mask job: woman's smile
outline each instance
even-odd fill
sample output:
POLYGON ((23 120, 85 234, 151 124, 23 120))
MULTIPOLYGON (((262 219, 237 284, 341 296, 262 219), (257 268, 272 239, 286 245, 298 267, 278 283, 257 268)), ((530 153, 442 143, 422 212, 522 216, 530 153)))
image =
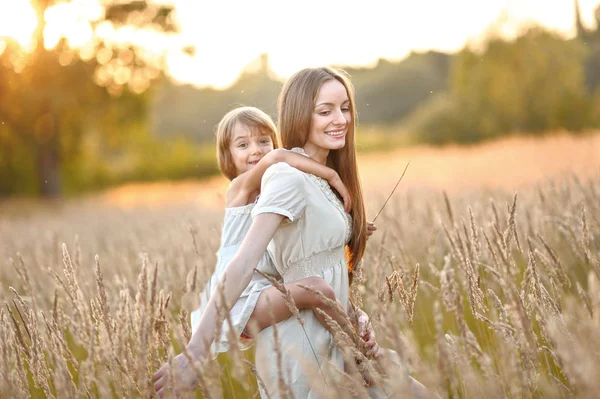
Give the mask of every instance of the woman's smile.
POLYGON ((345 128, 343 129, 327 131, 324 133, 326 134, 330 137, 337 138, 341 138, 345 136, 346 134, 346 130, 345 128))

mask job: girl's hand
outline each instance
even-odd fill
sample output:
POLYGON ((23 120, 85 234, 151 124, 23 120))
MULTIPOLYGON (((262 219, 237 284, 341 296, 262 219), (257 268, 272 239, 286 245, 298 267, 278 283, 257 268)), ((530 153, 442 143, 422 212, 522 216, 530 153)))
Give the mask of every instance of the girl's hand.
POLYGON ((183 353, 173 358, 171 365, 165 363, 153 376, 152 381, 154 384, 154 390, 162 399, 167 393, 175 391, 179 394, 182 392, 192 392, 198 387, 198 381, 196 376, 196 372, 193 367, 183 353), (174 371, 174 375, 170 375, 172 371, 174 371), (170 386, 173 382, 175 386, 170 386))
POLYGON ((377 226, 372 222, 367 222, 367 239, 377 230, 377 226))
POLYGON ((339 176, 335 171, 332 176, 328 181, 329 185, 337 191, 341 196, 344 203, 344 208, 346 213, 350 212, 352 208, 352 204, 350 195, 346 187, 339 176))

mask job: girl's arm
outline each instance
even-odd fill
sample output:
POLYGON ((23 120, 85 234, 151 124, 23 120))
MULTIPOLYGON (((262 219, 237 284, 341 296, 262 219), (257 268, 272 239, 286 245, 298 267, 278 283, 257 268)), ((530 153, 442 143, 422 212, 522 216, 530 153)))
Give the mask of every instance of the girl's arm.
POLYGON ((341 180, 337 172, 330 168, 317 162, 306 156, 283 149, 275 149, 267 154, 260 160, 256 166, 238 177, 231 185, 230 192, 234 194, 234 198, 240 197, 246 199, 250 194, 260 188, 261 180, 266 170, 272 165, 280 162, 284 162, 293 167, 306 173, 312 174, 327 180, 331 187, 337 190, 343 200, 346 212, 351 211, 351 198, 347 189, 341 180))
MULTIPOLYGON (((218 313, 217 309, 222 309, 229 312, 246 287, 250 282, 254 270, 267 248, 268 244, 273 237, 277 229, 285 217, 274 213, 264 213, 256 216, 237 253, 228 264, 217 286, 207 304, 197 329, 185 349, 193 361, 194 365, 189 362, 183 353, 173 359, 172 367, 176 368, 177 387, 185 390, 194 389, 198 383, 194 369, 195 364, 203 361, 208 356, 214 331, 217 326, 218 313), (225 282, 221 291, 220 287, 225 277, 225 282)), ((169 365, 165 364, 153 375, 154 387, 161 397, 166 393, 165 386, 169 379, 169 365)))

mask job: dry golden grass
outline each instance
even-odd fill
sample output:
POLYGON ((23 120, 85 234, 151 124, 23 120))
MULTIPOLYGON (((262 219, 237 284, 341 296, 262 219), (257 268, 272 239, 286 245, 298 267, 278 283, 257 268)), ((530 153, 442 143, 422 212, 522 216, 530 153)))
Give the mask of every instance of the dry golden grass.
MULTIPOLYGON (((407 177, 378 220, 379 231, 370 239, 362 268, 352 288, 353 298, 370 314, 381 345, 399 352, 411 374, 442 397, 596 397, 600 386, 600 198, 598 135, 580 139, 559 138, 536 142, 517 140, 519 148, 502 155, 499 148, 511 142, 495 143, 463 150, 407 150, 384 157, 388 161, 380 165, 377 156, 362 157, 370 211, 373 215, 407 161, 412 159, 407 177), (469 185, 457 178, 445 186, 417 179, 435 168, 455 170, 465 163, 469 185), (430 157, 420 158, 410 151, 432 151, 430 157), (550 152, 551 145, 576 154, 550 152), (425 169, 418 166, 423 158, 432 162, 425 169), (571 165, 576 173, 565 173, 564 165, 571 165), (534 180, 529 169, 540 169, 534 180), (541 160, 532 167, 531 158, 541 160)), ((147 379, 168 357, 180 352, 189 334, 187 315, 197 304, 197 297, 214 266, 222 213, 205 204, 178 202, 121 207, 103 197, 28 206, 7 202, 0 204, 0 294, 4 301, 0 310, 0 391, 3 397, 148 397, 150 386, 147 379)), ((257 393, 252 368, 236 353, 229 359, 221 357, 201 375, 206 397, 245 397, 257 393)), ((322 372, 313 369, 315 385, 336 377, 341 383, 327 386, 328 395, 365 397, 366 391, 355 378, 367 369, 377 382, 386 377, 364 358, 358 367, 349 367, 347 376, 340 376, 324 363, 322 372)), ((350 333, 338 328, 335 340, 345 347, 348 358, 363 356, 350 333)), ((406 396, 405 380, 397 379, 393 385, 400 398, 406 396)), ((253 362, 253 357, 246 352, 244 360, 253 362)))

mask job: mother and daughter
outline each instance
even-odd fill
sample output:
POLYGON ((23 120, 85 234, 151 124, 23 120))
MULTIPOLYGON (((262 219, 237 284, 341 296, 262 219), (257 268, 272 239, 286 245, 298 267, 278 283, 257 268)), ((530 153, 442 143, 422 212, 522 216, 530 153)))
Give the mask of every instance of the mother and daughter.
MULTIPOLYGON (((228 351, 231 332, 245 344, 253 340, 256 346, 256 370, 272 398, 282 396, 279 381, 281 370, 272 357, 276 351, 280 351, 285 384, 296 398, 323 397, 311 382, 304 368, 332 364, 343 371, 343 355, 333 342, 322 312, 342 324, 339 313, 314 293, 298 286, 311 286, 346 311, 351 310, 348 272, 362 259, 367 238, 377 227, 367 223, 354 143, 356 113, 353 88, 348 78, 337 70, 322 67, 301 70, 291 77, 283 88, 278 105, 278 127, 283 149, 277 149, 276 127, 268 116, 256 108, 242 107, 229 112, 217 126, 217 151, 219 167, 231 183, 226 199, 226 207, 217 266, 203 293, 200 308, 192 314, 193 336, 185 349, 194 362, 201 362, 212 353, 228 351), (265 276, 255 272, 254 268, 282 282, 300 310, 304 327, 294 318, 284 298, 265 276), (220 334, 212 344, 220 309, 229 310, 230 322, 224 323, 220 334), (277 322, 278 342, 275 348, 272 321, 277 322)), ((197 386, 196 373, 186 357, 182 354, 174 358, 171 366, 177 369, 178 386, 192 388, 197 386)), ((373 331, 366 327, 368 319, 364 313, 357 309, 361 323, 359 333, 365 341, 369 356, 377 357, 380 352, 373 331)), ((153 377, 155 390, 162 396, 169 380, 169 365, 165 364, 153 377)))

